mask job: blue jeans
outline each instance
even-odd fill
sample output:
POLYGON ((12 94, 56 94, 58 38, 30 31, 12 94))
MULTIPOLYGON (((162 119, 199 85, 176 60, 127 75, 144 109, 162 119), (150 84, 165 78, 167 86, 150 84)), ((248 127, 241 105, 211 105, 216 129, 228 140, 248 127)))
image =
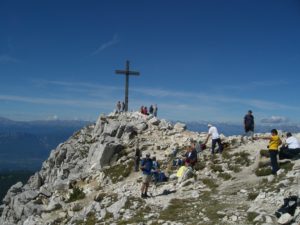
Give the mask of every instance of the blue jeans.
POLYGON ((218 143, 218 151, 217 152, 221 153, 223 151, 223 147, 221 143, 221 139, 219 138, 215 139, 212 139, 212 154, 214 154, 214 150, 216 146, 216 143, 218 143))
POLYGON ((277 157, 278 151, 276 150, 269 150, 271 163, 272 170, 272 174, 276 174, 279 169, 278 163, 277 161, 277 157))

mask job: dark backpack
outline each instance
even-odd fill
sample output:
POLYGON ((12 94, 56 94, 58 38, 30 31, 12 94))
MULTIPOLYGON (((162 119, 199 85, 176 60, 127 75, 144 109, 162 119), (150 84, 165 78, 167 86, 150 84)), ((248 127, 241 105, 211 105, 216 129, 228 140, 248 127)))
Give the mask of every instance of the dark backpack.
POLYGON ((297 203, 298 197, 296 196, 289 196, 289 197, 284 199, 284 203, 275 213, 276 217, 279 218, 280 218, 282 214, 288 213, 292 216, 293 216, 297 207, 297 203))

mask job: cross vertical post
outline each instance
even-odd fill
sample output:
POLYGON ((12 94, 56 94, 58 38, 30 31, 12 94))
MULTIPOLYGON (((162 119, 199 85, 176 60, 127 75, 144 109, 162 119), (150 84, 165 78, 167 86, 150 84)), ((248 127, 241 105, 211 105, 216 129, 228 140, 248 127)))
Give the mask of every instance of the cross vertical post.
POLYGON ((125 109, 126 113, 128 110, 129 98, 128 100, 129 92, 129 76, 132 75, 138 76, 141 74, 138 72, 134 71, 130 71, 130 63, 127 59, 126 64, 126 69, 124 70, 116 70, 115 73, 118 74, 125 75, 125 109))

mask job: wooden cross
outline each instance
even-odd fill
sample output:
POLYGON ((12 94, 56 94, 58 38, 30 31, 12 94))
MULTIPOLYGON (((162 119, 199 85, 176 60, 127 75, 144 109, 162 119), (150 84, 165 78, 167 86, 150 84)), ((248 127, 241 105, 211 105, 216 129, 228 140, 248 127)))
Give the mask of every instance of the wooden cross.
POLYGON ((126 69, 124 70, 116 70, 115 72, 116 74, 120 74, 125 75, 125 110, 127 113, 128 109, 128 101, 129 85, 129 75, 139 76, 141 74, 138 72, 134 71, 130 71, 129 67, 130 63, 127 59, 126 64, 126 69))

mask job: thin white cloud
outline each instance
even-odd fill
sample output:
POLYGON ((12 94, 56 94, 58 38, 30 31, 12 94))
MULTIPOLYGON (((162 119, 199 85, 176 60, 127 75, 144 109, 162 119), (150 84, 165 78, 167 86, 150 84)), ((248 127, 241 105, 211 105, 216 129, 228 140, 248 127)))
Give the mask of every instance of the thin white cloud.
POLYGON ((1 56, 0 54, 0 64, 14 63, 18 63, 21 61, 17 59, 16 58, 12 57, 11 56, 6 54, 2 54, 1 56))
MULTIPOLYGON (((161 102, 168 102, 172 99, 177 102, 184 102, 185 104, 190 106, 186 108, 189 109, 193 102, 197 101, 197 104, 201 105, 205 105, 205 108, 210 107, 214 107, 219 104, 237 104, 246 106, 251 108, 255 108, 265 110, 279 110, 277 109, 286 110, 300 110, 300 108, 298 107, 283 104, 276 102, 269 101, 257 99, 249 99, 232 96, 224 95, 216 95, 204 93, 194 92, 177 91, 162 89, 160 88, 134 87, 129 91, 139 94, 139 98, 142 98, 142 95, 150 97, 154 100, 158 100, 161 102)), ((114 86, 100 85, 92 83, 81 83, 60 81, 42 80, 37 81, 38 84, 59 86, 68 88, 64 91, 79 92, 86 94, 86 97, 105 97, 112 95, 117 91, 123 90, 123 87, 114 86)))
POLYGON ((91 55, 93 56, 98 54, 102 52, 104 50, 115 45, 119 43, 120 41, 118 37, 119 36, 115 34, 112 39, 108 41, 105 43, 101 44, 101 46, 96 49, 91 55))
POLYGON ((36 104, 53 105, 61 105, 77 107, 101 108, 106 108, 111 109, 111 108, 113 104, 111 101, 104 102, 100 102, 96 100, 89 100, 81 99, 83 100, 68 99, 48 98, 32 97, 28 96, 8 95, 1 95, 0 93, 0 100, 7 101, 12 101, 28 103, 36 104))
POLYGON ((281 116, 272 116, 269 118, 265 118, 261 119, 261 123, 274 124, 285 123, 289 122, 288 118, 281 116))

